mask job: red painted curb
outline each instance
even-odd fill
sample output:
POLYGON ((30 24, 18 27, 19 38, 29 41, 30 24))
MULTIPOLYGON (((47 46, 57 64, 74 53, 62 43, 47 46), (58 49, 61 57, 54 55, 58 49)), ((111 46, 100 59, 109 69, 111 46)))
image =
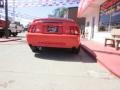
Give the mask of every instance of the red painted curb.
POLYGON ((82 44, 81 43, 81 48, 87 52, 92 58, 96 59, 97 56, 96 55, 93 51, 86 46, 82 44))
POLYGON ((112 70, 99 60, 97 58, 97 62, 102 65, 113 74, 119 78, 120 78, 120 75, 119 75, 112 71, 112 70))
POLYGON ((116 72, 112 70, 100 60, 97 58, 97 56, 94 51, 89 48, 86 46, 82 44, 81 43, 81 48, 82 48, 89 54, 91 54, 89 55, 93 57, 92 58, 96 59, 98 63, 100 63, 102 65, 113 74, 119 78, 120 78, 120 75, 115 73, 116 72))

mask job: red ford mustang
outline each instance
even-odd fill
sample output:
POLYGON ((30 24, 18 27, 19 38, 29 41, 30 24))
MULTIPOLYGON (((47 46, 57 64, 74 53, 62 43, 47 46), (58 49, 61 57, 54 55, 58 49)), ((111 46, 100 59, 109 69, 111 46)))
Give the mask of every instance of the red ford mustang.
POLYGON ((50 18, 40 18, 42 19, 37 19, 33 21, 30 25, 28 29, 27 37, 27 41, 29 45, 33 52, 37 52, 41 49, 38 48, 46 47, 63 48, 70 48, 72 52, 77 53, 79 53, 80 49, 80 28, 78 26, 75 22, 75 21, 67 19, 50 18))

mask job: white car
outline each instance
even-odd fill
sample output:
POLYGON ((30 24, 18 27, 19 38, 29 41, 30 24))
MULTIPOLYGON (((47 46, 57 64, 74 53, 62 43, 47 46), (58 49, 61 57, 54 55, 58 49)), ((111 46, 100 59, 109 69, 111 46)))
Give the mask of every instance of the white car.
POLYGON ((9 29, 10 35, 17 36, 17 34, 22 32, 23 30, 23 26, 22 25, 18 25, 14 23, 12 23, 9 25, 9 29))

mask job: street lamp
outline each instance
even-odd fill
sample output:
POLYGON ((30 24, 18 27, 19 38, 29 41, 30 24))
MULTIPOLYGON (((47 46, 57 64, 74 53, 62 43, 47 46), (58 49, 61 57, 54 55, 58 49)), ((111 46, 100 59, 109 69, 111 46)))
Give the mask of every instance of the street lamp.
POLYGON ((8 26, 9 21, 8 20, 8 0, 5 0, 5 22, 6 20, 5 25, 5 37, 8 38, 9 37, 8 26))

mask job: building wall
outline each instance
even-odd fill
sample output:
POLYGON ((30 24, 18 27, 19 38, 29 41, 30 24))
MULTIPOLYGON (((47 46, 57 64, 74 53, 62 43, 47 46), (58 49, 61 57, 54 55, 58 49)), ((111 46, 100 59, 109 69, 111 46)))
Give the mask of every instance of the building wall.
MULTIPOLYGON (((89 7, 88 7, 84 13, 84 17, 86 18, 86 27, 85 26, 86 38, 90 40, 91 40, 91 39, 99 42, 104 43, 105 37, 107 37, 111 35, 110 32, 110 31, 113 27, 114 29, 116 24, 117 28, 119 27, 120 29, 120 26, 115 23, 119 23, 118 22, 114 23, 116 22, 112 23, 108 22, 111 24, 109 24, 111 28, 107 28, 109 29, 105 31, 100 31, 98 25, 99 27, 98 23, 99 25, 99 19, 100 5, 97 6, 93 5, 89 7), (93 23, 92 20, 93 17, 95 17, 95 23, 94 30, 93 32, 92 23, 93 23), (89 25, 87 25, 88 21, 89 23, 89 25), (94 35, 94 37, 91 36, 94 35)), ((120 10, 117 5, 117 9, 115 8, 111 9, 113 10, 117 10, 116 11, 118 14, 118 10, 117 12, 118 8, 120 10)), ((113 16, 113 13, 114 12, 115 13, 115 11, 113 11, 113 12, 112 13, 113 16)), ((118 19, 120 18, 117 18, 118 16, 115 17, 118 19)), ((117 20, 115 19, 111 18, 114 20, 117 20)), ((118 5, 118 3, 115 4, 118 5)), ((109 12, 108 14, 110 14, 109 12)), ((106 20, 105 18, 104 20, 106 20)))
POLYGON ((78 21, 77 18, 77 14, 78 8, 76 7, 70 7, 72 8, 68 8, 68 18, 75 19, 73 20, 78 21))
POLYGON ((98 29, 99 17, 99 8, 95 9, 97 10, 94 9, 92 13, 89 14, 89 16, 86 16, 86 24, 85 31, 85 35, 88 40, 92 40, 102 43, 104 43, 105 37, 109 36, 110 34, 110 32, 100 32, 98 31, 99 27, 98 29), (92 18, 95 17, 95 23, 94 28, 94 32, 93 33, 92 27, 92 18), (87 24, 89 21, 89 26, 87 26, 87 24), (92 33, 94 34, 92 39, 92 33))
POLYGON ((84 12, 79 15, 79 14, 78 12, 78 17, 85 17, 86 18, 85 27, 85 38, 89 39, 90 40, 94 40, 101 43, 104 43, 105 37, 110 36, 110 32, 100 32, 98 31, 99 27, 98 29, 99 19, 99 15, 100 5, 104 2, 108 0, 95 0, 95 2, 94 2, 87 7, 84 11, 84 12), (94 31, 93 30, 92 25, 93 27, 92 23, 93 24, 92 20, 93 16, 95 18, 94 31), (93 34, 93 39, 92 37, 93 34))
POLYGON ((79 24, 85 24, 85 18, 81 17, 79 18, 77 17, 78 7, 70 7, 72 8, 68 8, 68 18, 73 19, 79 24))
POLYGON ((78 18, 77 16, 78 8, 79 7, 70 7, 72 8, 68 8, 68 18, 75 20, 80 27, 82 32, 86 31, 85 30, 85 18, 83 17, 78 18))
POLYGON ((86 20, 85 25, 86 23, 85 27, 86 25, 85 30, 86 35, 87 33, 86 38, 91 39, 95 38, 96 36, 96 34, 94 33, 98 32, 98 28, 99 16, 99 8, 96 8, 92 10, 90 14, 89 12, 89 15, 85 16, 86 20), (95 18, 94 27, 93 27, 92 23, 93 25, 93 20, 91 19, 95 18), (93 33, 93 38, 92 36, 93 33), (90 25, 87 25, 88 24, 90 25), (93 29, 94 29, 94 30, 93 31, 93 29))

